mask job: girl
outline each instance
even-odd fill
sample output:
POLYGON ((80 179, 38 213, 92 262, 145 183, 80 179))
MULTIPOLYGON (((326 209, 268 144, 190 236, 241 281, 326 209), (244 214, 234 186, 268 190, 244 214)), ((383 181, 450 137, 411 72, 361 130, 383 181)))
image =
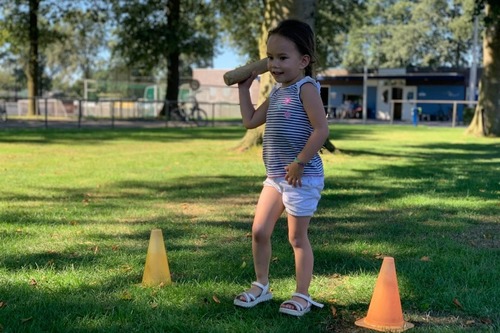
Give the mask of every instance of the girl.
POLYGON ((288 238, 294 252, 296 280, 296 288, 290 300, 284 302, 280 307, 279 312, 295 316, 301 316, 310 311, 312 305, 323 307, 323 305, 313 301, 308 292, 313 270, 313 253, 308 237, 308 227, 312 216, 316 209, 324 182, 323 165, 318 153, 329 134, 328 125, 319 91, 319 84, 312 79, 315 47, 315 39, 313 31, 306 23, 296 20, 285 20, 269 33, 267 44, 268 68, 271 74, 278 84, 271 92, 269 98, 255 110, 250 97, 249 89, 256 76, 254 72, 249 79, 239 83, 240 109, 244 126, 250 129, 266 124, 263 142, 263 157, 267 175, 257 206, 252 228, 252 249, 256 279, 251 288, 235 298, 234 305, 249 308, 273 298, 269 288, 269 269, 271 254, 271 234, 280 215, 286 210, 288 226, 288 238))

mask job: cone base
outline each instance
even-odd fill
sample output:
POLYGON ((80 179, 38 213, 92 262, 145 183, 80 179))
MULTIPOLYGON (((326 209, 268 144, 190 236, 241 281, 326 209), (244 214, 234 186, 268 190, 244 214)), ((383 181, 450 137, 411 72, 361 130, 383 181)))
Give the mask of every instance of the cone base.
POLYGON ((406 330, 414 327, 414 325, 413 324, 408 322, 404 322, 402 326, 397 326, 379 325, 371 324, 366 322, 366 317, 355 322, 355 325, 366 328, 378 331, 385 332, 392 332, 396 333, 405 331, 406 330))

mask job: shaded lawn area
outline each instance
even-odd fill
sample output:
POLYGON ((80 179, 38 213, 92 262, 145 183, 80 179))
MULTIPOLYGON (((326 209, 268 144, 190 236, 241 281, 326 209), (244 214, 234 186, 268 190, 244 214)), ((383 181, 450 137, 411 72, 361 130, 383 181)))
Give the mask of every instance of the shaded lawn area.
POLYGON ((309 292, 326 306, 298 319, 278 314, 278 307, 294 290, 293 254, 287 240, 286 217, 278 223, 273 239, 271 277, 274 299, 250 311, 233 307, 232 299, 253 281, 250 231, 254 208, 264 176, 259 147, 239 154, 234 149, 245 130, 236 127, 179 129, 69 130, 1 130, 0 136, 0 332, 369 332, 354 325, 354 321, 366 315, 383 255, 394 256, 405 319, 415 324, 412 332, 497 332, 500 328, 500 260, 500 140, 465 137, 462 129, 428 127, 331 125, 331 138, 340 151, 335 154, 323 153, 327 181, 320 206, 309 231, 315 254, 315 275, 309 292), (140 286, 150 233, 151 229, 162 228, 174 284, 148 289, 140 286))

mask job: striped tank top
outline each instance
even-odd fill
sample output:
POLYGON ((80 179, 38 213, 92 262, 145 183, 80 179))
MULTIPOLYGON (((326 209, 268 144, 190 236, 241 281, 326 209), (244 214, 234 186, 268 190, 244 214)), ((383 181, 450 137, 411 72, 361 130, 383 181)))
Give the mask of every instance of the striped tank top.
MULTIPOLYGON (((292 85, 287 87, 275 86, 271 92, 269 98, 269 106, 267 112, 265 130, 263 140, 263 158, 266 169, 267 176, 272 178, 279 177, 284 177, 286 174, 285 167, 292 162, 302 150, 313 131, 313 130, 300 98, 300 90, 302 85, 306 83, 313 83, 320 91, 320 85, 310 77, 307 76, 292 85)), ((317 152, 304 168, 303 176, 315 176, 322 177, 324 174, 322 162, 318 152, 317 152)))

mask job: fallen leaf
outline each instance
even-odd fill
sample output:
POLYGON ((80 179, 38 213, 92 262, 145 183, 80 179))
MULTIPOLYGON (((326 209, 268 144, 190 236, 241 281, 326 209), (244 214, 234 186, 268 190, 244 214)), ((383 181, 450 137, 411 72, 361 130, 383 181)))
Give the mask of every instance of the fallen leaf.
POLYGON ((464 323, 469 326, 470 326, 476 323, 475 322, 474 320, 468 320, 464 323))
POLYGON ((278 257, 273 257, 271 261, 273 262, 277 262, 279 260, 278 257))
POLYGON ((154 309, 158 307, 158 303, 154 302, 153 301, 150 305, 151 308, 154 309))
POLYGON ((247 264, 245 263, 247 262, 243 261, 240 267, 241 268, 245 268, 247 264))
POLYGON ((38 285, 37 284, 37 281, 36 280, 32 278, 31 280, 30 278, 29 285, 34 286, 38 285))
POLYGON ((219 304, 220 304, 220 300, 216 297, 218 296, 213 295, 212 300, 213 298, 214 302, 218 303, 219 304))
POLYGON ((132 295, 127 291, 126 291, 122 293, 121 298, 123 300, 132 300, 132 295))
POLYGON ((387 256, 386 255, 380 254, 376 254, 375 257, 375 259, 383 259, 387 256))
POLYGON ((246 233, 245 237, 250 238, 252 237, 252 235, 249 231, 249 233, 246 233))
POLYGON ((430 257, 426 256, 424 256, 419 259, 422 261, 427 262, 431 261, 430 257))
POLYGON ((30 321, 34 318, 32 317, 27 317, 29 318, 25 318, 21 319, 21 323, 25 323, 30 321))
POLYGON ((3 301, 0 301, 0 308, 6 307, 7 303, 3 301))
POLYGON ((459 302, 457 298, 455 298, 454 297, 453 302, 458 308, 463 309, 463 307, 460 302, 459 302))
POLYGON ((117 245, 113 245, 112 248, 113 251, 115 251, 119 249, 119 246, 117 245))
POLYGON ((330 306, 331 312, 334 318, 335 316, 336 318, 337 313, 337 309, 333 306, 331 306, 331 308, 330 306))
POLYGON ((124 271, 127 272, 132 270, 132 267, 129 265, 124 265, 120 268, 124 271))
POLYGON ((479 319, 482 320, 480 321, 484 324, 488 324, 488 325, 492 324, 492 320, 490 318, 484 317, 479 319))

